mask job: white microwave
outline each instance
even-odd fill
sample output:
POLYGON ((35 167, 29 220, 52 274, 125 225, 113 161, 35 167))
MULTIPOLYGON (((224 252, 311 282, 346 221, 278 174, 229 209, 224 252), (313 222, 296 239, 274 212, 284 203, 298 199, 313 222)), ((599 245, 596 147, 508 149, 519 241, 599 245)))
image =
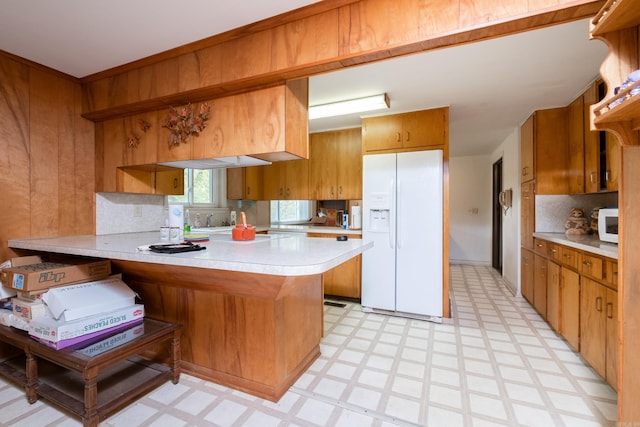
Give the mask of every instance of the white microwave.
POLYGON ((598 229, 599 239, 602 241, 614 243, 618 243, 618 220, 619 216, 618 212, 618 208, 603 208, 598 211, 598 229))

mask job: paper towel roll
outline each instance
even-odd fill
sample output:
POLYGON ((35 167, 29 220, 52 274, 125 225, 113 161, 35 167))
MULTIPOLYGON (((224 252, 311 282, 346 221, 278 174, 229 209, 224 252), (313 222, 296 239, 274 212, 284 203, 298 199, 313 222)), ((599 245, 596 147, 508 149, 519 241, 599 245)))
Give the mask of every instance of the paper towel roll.
POLYGON ((352 206, 351 209, 351 228, 354 229, 361 229, 361 206, 352 206))
POLYGON ((183 210, 183 205, 169 205, 169 227, 178 227, 182 229, 184 225, 183 210))

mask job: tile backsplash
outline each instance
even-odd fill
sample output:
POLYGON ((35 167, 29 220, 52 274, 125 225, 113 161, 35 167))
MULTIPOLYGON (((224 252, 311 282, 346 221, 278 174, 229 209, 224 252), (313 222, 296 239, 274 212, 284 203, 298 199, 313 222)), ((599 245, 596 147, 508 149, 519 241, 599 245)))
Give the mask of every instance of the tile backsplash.
MULTIPOLYGON (((96 193, 96 231, 97 235, 159 230, 168 216, 166 196, 123 193, 96 193)), ((269 202, 229 200, 229 207, 211 208, 192 207, 188 208, 192 226, 195 226, 196 217, 198 213, 202 227, 206 226, 207 217, 210 217, 210 226, 221 226, 229 224, 229 214, 231 210, 237 211, 239 220, 239 212, 245 211, 249 224, 262 225, 269 224, 270 218, 269 202)))
POLYGON ((536 195, 535 206, 535 228, 536 232, 566 232, 565 223, 570 213, 571 208, 583 208, 586 216, 590 221, 590 213, 593 208, 598 207, 613 207, 618 206, 618 192, 602 193, 571 195, 536 195))

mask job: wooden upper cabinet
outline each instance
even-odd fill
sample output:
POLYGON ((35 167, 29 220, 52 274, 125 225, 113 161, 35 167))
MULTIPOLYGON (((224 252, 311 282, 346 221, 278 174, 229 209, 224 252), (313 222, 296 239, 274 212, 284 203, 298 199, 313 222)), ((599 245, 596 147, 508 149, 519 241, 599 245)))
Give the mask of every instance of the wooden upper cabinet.
POLYGON ((580 194, 585 192, 585 139, 584 110, 584 99, 582 95, 574 100, 568 107, 568 150, 569 154, 568 159, 568 189, 570 194, 580 194))
POLYGON ((116 175, 116 187, 114 191, 120 192, 148 194, 179 195, 184 193, 184 169, 155 165, 149 165, 147 166, 138 166, 117 168, 116 175))
POLYGON ((592 131, 590 128, 590 107, 598 101, 599 97, 599 83, 595 82, 583 93, 584 115, 585 128, 584 133, 584 169, 585 193, 594 193, 600 191, 601 187, 600 184, 601 138, 604 132, 598 131, 592 131))
POLYGON ((521 233, 521 243, 522 247, 532 250, 534 249, 534 241, 533 234, 535 230, 535 182, 526 182, 521 185, 521 225, 520 229, 521 233))
POLYGON ((309 161, 305 159, 280 162, 276 162, 270 165, 261 167, 263 172, 263 179, 262 194, 264 199, 269 200, 309 200, 309 161))
POLYGON ((521 182, 536 181, 536 194, 569 194, 569 185, 568 173, 569 167, 568 142, 569 136, 568 113, 568 107, 535 111, 521 126, 521 182))
POLYGON ((363 154, 371 153, 413 151, 447 146, 449 136, 448 107, 392 115, 364 118, 362 120, 362 150, 363 154))
POLYGON ((610 133, 606 133, 605 141, 606 153, 605 159, 606 159, 604 175, 605 187, 606 191, 618 191, 621 168, 621 146, 616 136, 610 133))
POLYGON ((262 192, 263 168, 260 166, 250 166, 252 167, 232 168, 226 169, 227 179, 227 199, 238 200, 244 199, 251 200, 261 200, 263 196, 262 192))
POLYGON ((535 165, 536 194, 568 194, 569 187, 568 182, 568 107, 539 110, 534 113, 534 137, 533 141, 534 145, 535 165))
POLYGON ((310 134, 310 150, 309 173, 310 198, 314 200, 339 200, 362 199, 362 169, 361 132, 360 128, 310 134))
POLYGON ((520 131, 521 157, 521 182, 527 182, 535 179, 534 148, 534 115, 531 115, 522 125, 520 131))

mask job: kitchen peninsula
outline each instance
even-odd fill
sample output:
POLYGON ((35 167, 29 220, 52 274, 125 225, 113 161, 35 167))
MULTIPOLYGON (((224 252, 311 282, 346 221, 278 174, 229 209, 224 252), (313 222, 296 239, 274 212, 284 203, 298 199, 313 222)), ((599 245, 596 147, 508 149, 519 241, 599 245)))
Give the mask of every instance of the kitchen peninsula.
POLYGON ((360 239, 341 240, 282 235, 257 235, 254 241, 233 241, 228 233, 211 234, 209 242, 201 243, 207 250, 177 254, 158 254, 146 250, 149 244, 159 243, 159 232, 145 232, 110 235, 17 239, 8 242, 10 248, 48 253, 105 258, 111 259, 113 271, 122 273, 124 281, 141 297, 147 317, 182 324, 181 352, 183 372, 268 399, 277 401, 320 354, 319 343, 323 333, 323 294, 322 273, 358 255, 374 244, 360 239))

